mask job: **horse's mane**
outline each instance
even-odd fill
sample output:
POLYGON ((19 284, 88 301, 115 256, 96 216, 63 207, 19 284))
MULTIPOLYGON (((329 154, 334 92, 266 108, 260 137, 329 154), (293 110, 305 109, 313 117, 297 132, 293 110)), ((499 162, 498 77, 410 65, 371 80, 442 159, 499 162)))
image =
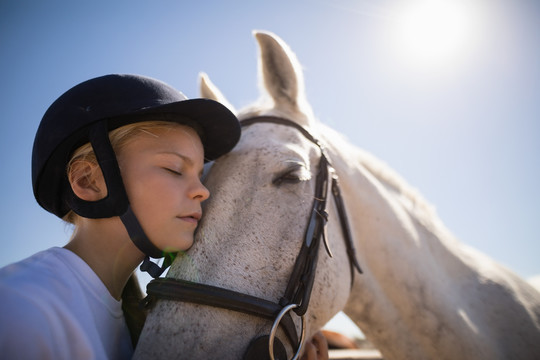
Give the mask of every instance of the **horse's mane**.
POLYGON ((348 140, 346 136, 317 121, 318 132, 316 133, 321 134, 327 147, 331 150, 340 154, 348 166, 360 166, 365 169, 374 177, 390 192, 399 199, 400 203, 424 225, 440 223, 435 207, 431 204, 413 187, 409 184, 396 172, 384 162, 370 153, 354 145, 348 140))

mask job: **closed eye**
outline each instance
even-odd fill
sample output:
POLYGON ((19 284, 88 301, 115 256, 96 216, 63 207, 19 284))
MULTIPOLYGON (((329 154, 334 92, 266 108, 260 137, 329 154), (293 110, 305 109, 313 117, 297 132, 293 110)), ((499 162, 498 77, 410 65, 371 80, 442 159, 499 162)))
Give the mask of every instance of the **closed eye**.
POLYGON ((272 181, 272 184, 278 186, 284 183, 296 184, 302 181, 309 180, 309 174, 305 168, 304 164, 296 163, 284 171, 276 175, 272 181))
POLYGON ((173 169, 168 168, 164 167, 163 169, 173 174, 179 176, 183 174, 173 169))

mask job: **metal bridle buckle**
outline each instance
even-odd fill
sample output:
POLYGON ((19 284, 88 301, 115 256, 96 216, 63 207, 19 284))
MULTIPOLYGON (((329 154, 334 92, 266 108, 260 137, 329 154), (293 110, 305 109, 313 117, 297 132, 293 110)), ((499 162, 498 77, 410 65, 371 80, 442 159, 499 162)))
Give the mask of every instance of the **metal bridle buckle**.
MULTIPOLYGON (((277 329, 282 319, 285 314, 293 309, 297 308, 299 305, 295 304, 291 304, 284 307, 277 316, 273 324, 269 337, 269 355, 271 360, 275 360, 273 348, 274 348, 274 341, 277 329)), ((305 337, 305 314, 301 316, 301 336, 298 348, 295 354, 291 360, 296 360, 299 356, 304 343, 305 337)))

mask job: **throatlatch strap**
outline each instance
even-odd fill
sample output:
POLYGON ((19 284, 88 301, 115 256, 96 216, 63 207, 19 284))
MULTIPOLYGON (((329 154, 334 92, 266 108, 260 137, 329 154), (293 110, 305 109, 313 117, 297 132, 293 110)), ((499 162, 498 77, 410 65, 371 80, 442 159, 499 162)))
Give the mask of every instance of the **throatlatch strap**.
POLYGON ((344 203, 342 198, 337 176, 334 172, 332 179, 332 184, 331 188, 334 199, 338 213, 340 221, 342 232, 345 242, 347 249, 347 254, 349 259, 351 274, 351 288, 354 280, 355 268, 361 275, 363 272, 356 256, 356 250, 353 242, 349 224, 345 209, 344 203))

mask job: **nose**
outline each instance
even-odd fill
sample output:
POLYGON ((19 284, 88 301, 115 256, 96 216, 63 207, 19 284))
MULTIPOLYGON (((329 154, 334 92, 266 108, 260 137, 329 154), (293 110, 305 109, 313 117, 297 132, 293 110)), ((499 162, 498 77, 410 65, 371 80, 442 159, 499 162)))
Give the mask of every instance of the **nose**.
POLYGON ((193 199, 197 199, 201 201, 201 202, 209 198, 210 194, 209 190, 205 187, 199 179, 197 179, 194 184, 191 191, 190 195, 193 199))

